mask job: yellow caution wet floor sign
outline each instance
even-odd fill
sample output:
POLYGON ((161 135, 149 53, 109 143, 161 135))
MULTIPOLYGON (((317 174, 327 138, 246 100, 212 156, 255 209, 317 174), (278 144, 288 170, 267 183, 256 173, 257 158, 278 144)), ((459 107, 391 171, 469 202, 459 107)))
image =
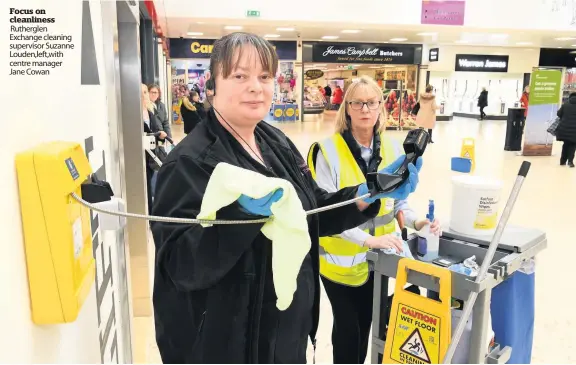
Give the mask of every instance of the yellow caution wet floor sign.
POLYGON ((384 364, 396 363, 407 364, 439 364, 443 358, 448 348, 451 335, 450 311, 451 307, 451 274, 449 270, 430 264, 406 258, 399 261, 394 298, 392 303, 390 320, 387 333, 383 359, 384 364), (410 270, 439 278, 440 290, 440 302, 404 290, 407 280, 407 273, 410 270))
POLYGON ((472 164, 471 171, 474 171, 475 167, 475 140, 472 138, 463 138, 460 156, 461 157, 470 159, 472 164))

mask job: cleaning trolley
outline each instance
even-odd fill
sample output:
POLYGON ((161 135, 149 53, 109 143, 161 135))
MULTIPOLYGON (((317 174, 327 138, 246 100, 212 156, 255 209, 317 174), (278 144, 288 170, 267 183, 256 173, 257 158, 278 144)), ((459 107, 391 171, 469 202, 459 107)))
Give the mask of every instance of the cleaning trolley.
MULTIPOLYGON (((534 293, 534 275, 531 271, 534 257, 548 245, 545 233, 539 230, 506 225, 524 178, 531 164, 524 162, 521 168, 515 185, 493 236, 476 236, 459 233, 449 229, 443 231, 439 244, 439 257, 430 264, 381 251, 369 251, 366 257, 374 272, 374 291, 371 363, 467 363, 480 364, 487 363, 526 362, 530 357, 533 328, 533 311, 534 293), (475 276, 447 269, 451 265, 461 263, 473 257, 480 267, 475 276), (428 296, 418 295, 403 289, 408 282, 428 291, 428 296), (515 306, 513 298, 518 292, 527 293, 522 306, 515 306), (389 278, 397 279, 393 299, 389 299, 389 278), (491 329, 496 333, 493 341, 491 329), (461 338, 466 328, 466 338, 461 338)), ((408 237, 407 243, 414 257, 418 257, 418 236, 413 234, 408 237)))

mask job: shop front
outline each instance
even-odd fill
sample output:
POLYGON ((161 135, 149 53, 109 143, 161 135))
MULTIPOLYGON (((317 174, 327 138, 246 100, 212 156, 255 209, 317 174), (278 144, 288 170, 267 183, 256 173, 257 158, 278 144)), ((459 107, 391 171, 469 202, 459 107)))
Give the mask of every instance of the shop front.
MULTIPOLYGON (((194 90, 199 93, 201 101, 209 106, 206 100, 210 100, 210 91, 206 89, 206 74, 209 70, 210 64, 210 57, 215 39, 204 39, 170 38, 170 53, 172 73, 172 95, 174 120, 180 120, 179 111, 182 98, 185 90, 194 90)), ((275 78, 275 90, 271 110, 265 121, 294 121, 299 120, 300 112, 297 100, 297 94, 295 90, 298 75, 294 68, 297 55, 297 41, 270 41, 275 48, 279 58, 278 72, 275 78)))
POLYGON ((538 64, 540 68, 562 69, 563 73, 562 98, 562 102, 565 102, 568 98, 570 94, 576 92, 576 49, 558 49, 542 48, 540 51, 539 63, 538 64))
POLYGON ((342 98, 348 86, 358 78, 365 75, 375 79, 381 88, 384 95, 387 114, 386 127, 391 128, 415 128, 415 123, 411 112, 416 102, 416 91, 418 87, 419 66, 422 59, 422 45, 391 44, 306 42, 303 49, 304 93, 303 91, 304 121, 314 120, 313 114, 328 113, 334 113, 342 102, 342 98))
POLYGON ((484 87, 488 92, 488 106, 483 110, 487 115, 487 119, 506 120, 508 112, 508 108, 518 106, 525 86, 529 85, 530 73, 535 64, 536 51, 524 49, 509 50, 502 48, 483 48, 447 47, 435 49, 434 55, 430 54, 430 62, 425 82, 433 86, 439 107, 437 120, 452 120, 454 116, 470 118, 479 118, 478 98, 484 87), (483 53, 471 53, 475 50, 483 53))

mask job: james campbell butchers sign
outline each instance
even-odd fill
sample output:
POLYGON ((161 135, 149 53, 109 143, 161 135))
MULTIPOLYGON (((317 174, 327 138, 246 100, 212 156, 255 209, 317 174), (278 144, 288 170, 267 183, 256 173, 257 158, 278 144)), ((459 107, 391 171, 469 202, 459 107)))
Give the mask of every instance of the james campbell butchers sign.
POLYGON ((348 63, 346 62, 366 63, 414 64, 417 63, 415 59, 415 46, 409 46, 404 47, 398 46, 383 47, 378 45, 364 44, 347 45, 341 44, 315 44, 313 47, 313 62, 319 62, 348 63))

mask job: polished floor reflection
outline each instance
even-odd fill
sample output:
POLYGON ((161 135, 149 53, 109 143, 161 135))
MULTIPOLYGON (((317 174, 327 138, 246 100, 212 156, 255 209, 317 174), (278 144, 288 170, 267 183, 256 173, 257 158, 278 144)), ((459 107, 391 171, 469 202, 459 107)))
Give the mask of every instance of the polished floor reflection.
MULTIPOLYGON (((573 329, 576 325, 576 311, 574 311, 576 281, 576 239, 570 228, 576 212, 576 169, 559 166, 560 143, 555 145, 552 157, 523 157, 514 152, 504 152, 505 121, 480 121, 465 119, 457 119, 450 122, 438 122, 433 134, 435 142, 426 151, 418 189, 409 199, 413 208, 424 216, 427 209, 428 198, 436 201, 436 215, 444 222, 448 222, 451 208, 451 177, 457 174, 450 170, 450 158, 459 154, 463 137, 474 137, 476 142, 476 175, 496 177, 503 180, 504 186, 501 202, 506 199, 522 161, 527 160, 533 163, 510 219, 510 224, 541 229, 547 233, 549 247, 537 258, 536 279, 536 315, 533 363, 576 363, 576 335, 573 329)), ((305 156, 311 143, 329 136, 334 131, 333 112, 304 123, 276 123, 293 141, 305 156)), ((136 344, 135 362, 159 363, 160 359, 154 341, 152 319, 140 318, 135 321, 135 331, 145 337, 136 344)), ((321 307, 321 317, 316 358, 317 363, 332 363, 331 338, 332 323, 330 303, 323 293, 321 307)), ((387 131, 390 136, 402 141, 407 132, 387 131)), ((176 140, 182 137, 181 126, 175 126, 176 140)), ((311 351, 309 347, 309 362, 312 362, 311 351)))

